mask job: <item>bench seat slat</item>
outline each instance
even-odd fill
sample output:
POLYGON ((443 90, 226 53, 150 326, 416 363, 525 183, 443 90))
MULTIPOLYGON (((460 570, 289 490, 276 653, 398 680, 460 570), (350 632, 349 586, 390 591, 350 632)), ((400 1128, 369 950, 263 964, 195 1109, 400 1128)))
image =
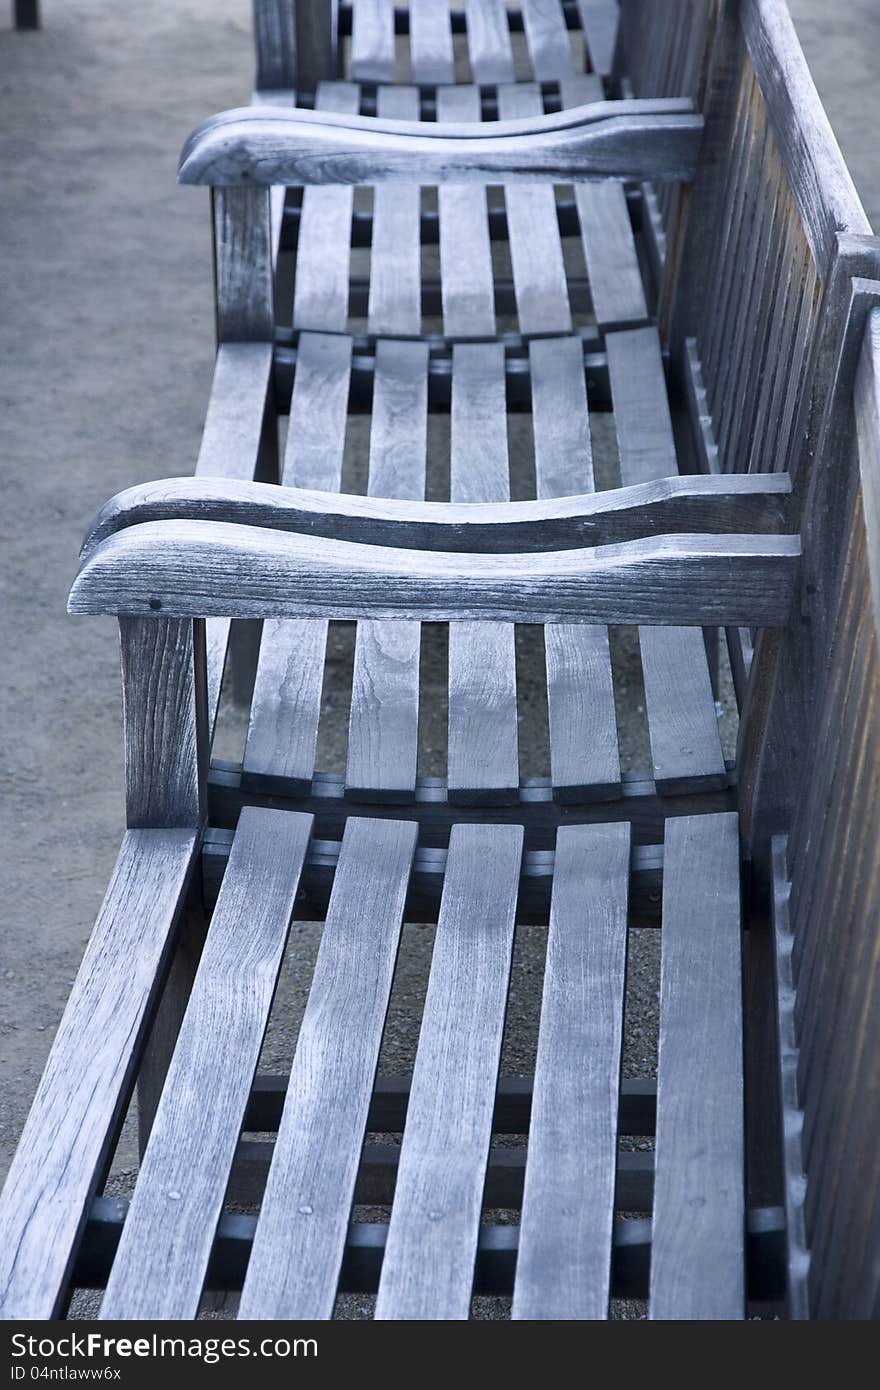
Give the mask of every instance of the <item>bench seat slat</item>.
MULTIPOLYGON (((438 201, 443 333, 449 337, 492 337, 496 331, 494 283, 486 190, 465 185, 443 184, 437 190, 438 201)), ((480 99, 477 87, 462 85, 439 90, 437 99, 438 119, 442 121, 471 122, 480 120, 480 99)))
MULTIPOLYGON (((641 628, 639 633, 648 723, 655 780, 665 790, 685 789, 695 777, 720 786, 727 777, 706 653, 701 633, 693 627, 663 629, 641 628)), ((622 483, 626 485, 675 474, 678 469, 658 334, 653 326, 607 334, 606 342, 622 483)))
MULTIPOLYGON (((366 622, 358 625, 355 650, 346 780, 347 791, 376 799, 409 799, 415 795, 418 753, 420 624, 405 622, 366 622)), ((428 350, 423 342, 381 340, 377 342, 369 468, 369 492, 372 496, 423 500, 425 492, 427 444, 428 350)))
MULTIPOLYGON (((420 189, 416 184, 395 186, 378 184, 373 191, 373 214, 368 311, 368 332, 375 335, 388 334, 417 336, 421 329, 420 189)), ((378 112, 380 116, 401 120, 419 120, 419 96, 416 87, 381 87, 378 94, 378 112)))
MULTIPOLYGON (((272 371, 273 349, 271 342, 230 342, 219 344, 211 392, 195 473, 197 477, 211 477, 249 481, 254 479, 260 457, 272 371)), ((217 617, 206 622, 206 645, 208 720, 209 741, 215 726, 229 641, 230 621, 217 617)))
POLYGON ((468 52, 472 75, 475 83, 488 85, 513 81, 514 69, 512 48, 506 8, 504 0, 465 0, 468 52))
POLYGON ((592 69, 597 75, 608 76, 613 68, 619 16, 618 0, 578 0, 578 10, 592 69))
MULTIPOLYGON (((607 628, 582 625, 553 625, 545 629, 551 773, 555 797, 565 801, 585 794, 609 794, 620 786, 620 761, 609 642, 607 628)), ((593 489, 593 475, 589 419, 583 360, 576 338, 537 340, 530 345, 530 356, 537 492, 540 499, 593 489)))
POLYGON ((391 82, 394 74, 395 60, 395 44, 393 0, 358 0, 353 4, 351 54, 350 60, 351 76, 356 82, 391 82))
POLYGON ((456 826, 451 833, 447 870, 376 1307, 377 1320, 466 1319, 469 1313, 511 963, 523 835, 522 827, 456 826))
POLYGON ((0 1205, 0 1316, 7 1319, 50 1319, 61 1315, 69 1275, 90 1204, 103 1175, 128 1098, 152 1005, 158 992, 200 840, 196 830, 150 829, 127 831, 8 1176, 0 1205))
MULTIPOLYGON (((296 263, 293 311, 293 325, 300 329, 340 333, 346 330, 348 318, 351 228, 354 196, 352 187, 329 185, 304 189, 296 263)), ((360 89, 356 83, 321 82, 316 97, 316 110, 356 116, 360 105, 360 89)))
POLYGON ((453 82, 455 77, 451 15, 447 5, 438 4, 436 0, 409 0, 409 41, 413 80, 421 84, 440 84, 453 82))
MULTIPOLYGON (((314 773, 328 625, 324 620, 269 620, 264 623, 243 763, 243 778, 256 788, 267 778, 288 777, 303 791, 309 791, 314 773)), ((351 340, 345 335, 301 334, 282 478, 284 484, 338 491, 341 484, 351 366, 351 340)))
MULTIPOLYGON (((505 191, 509 241, 520 329, 523 334, 558 333, 571 332, 572 323, 564 261, 558 227, 555 188, 548 184, 509 186, 505 191)), ((543 102, 538 84, 519 83, 498 89, 499 117, 506 120, 543 115, 543 102)))
POLYGON ((332 1314, 394 969, 417 830, 414 824, 352 818, 347 823, 309 998, 298 1039, 286 1099, 238 1314, 243 1319, 328 1319, 332 1314))
POLYGON ((735 813, 668 819, 665 833, 655 1188, 649 1314, 652 1319, 738 1319, 744 1315, 744 1244, 745 1236, 742 981, 738 818, 735 813))
POLYGON ((245 807, 240 818, 229 861, 146 1150, 101 1309, 101 1319, 194 1319, 197 1315, 205 1275, 263 1039, 312 827, 311 815, 245 807))
POLYGON ((540 82, 558 80, 570 74, 573 67, 572 52, 563 10, 558 0, 521 0, 522 15, 530 59, 535 78, 540 82))
POLYGON ((611 1278, 630 857, 630 826, 564 827, 558 835, 513 1308, 514 1319, 605 1319, 608 1315, 611 1278))
MULTIPOLYGON (((515 635, 513 626, 463 623, 449 626, 448 783, 450 800, 475 804, 515 800, 518 796, 519 772, 515 635)), ((509 470, 503 348, 500 344, 456 344, 453 351, 450 490, 452 502, 509 501, 509 470)))

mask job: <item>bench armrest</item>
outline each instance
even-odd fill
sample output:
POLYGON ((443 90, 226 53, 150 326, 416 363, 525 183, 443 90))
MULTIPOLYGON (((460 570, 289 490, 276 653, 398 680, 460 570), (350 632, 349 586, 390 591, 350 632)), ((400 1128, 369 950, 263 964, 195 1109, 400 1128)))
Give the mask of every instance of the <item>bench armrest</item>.
POLYGON ((284 108, 250 107, 223 112, 200 125, 188 138, 180 158, 179 177, 181 183, 220 186, 332 184, 371 184, 395 180, 425 184, 468 181, 491 183, 514 179, 555 181, 600 179, 670 181, 694 178, 704 123, 686 99, 598 102, 534 119, 470 124, 399 121, 284 108))
POLYGON ((113 533, 150 521, 195 520, 232 523, 378 546, 434 551, 526 554, 619 543, 666 534, 779 534, 791 528, 791 483, 787 474, 676 476, 600 492, 531 501, 492 503, 455 503, 386 499, 219 478, 161 479, 127 489, 109 500, 95 517, 81 550, 84 558, 113 533))
POLYGON ((69 612, 138 616, 258 618, 416 619, 426 621, 489 620, 529 623, 592 623, 779 626, 786 624, 794 595, 800 552, 799 538, 792 536, 660 536, 625 543, 536 554, 463 554, 392 548, 226 522, 184 520, 146 522, 119 530, 100 542, 83 561, 69 598, 69 612))

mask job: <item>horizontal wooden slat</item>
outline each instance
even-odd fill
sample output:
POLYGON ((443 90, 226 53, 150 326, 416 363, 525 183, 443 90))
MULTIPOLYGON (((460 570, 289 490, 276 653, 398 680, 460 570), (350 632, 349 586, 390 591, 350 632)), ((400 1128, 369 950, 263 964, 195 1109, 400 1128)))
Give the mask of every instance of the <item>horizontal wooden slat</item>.
MULTIPOLYGON (((162 479, 120 492, 99 512, 82 550, 88 555, 100 541, 128 526, 159 520, 203 520, 294 531, 369 544, 453 551, 532 552, 625 542, 647 536, 689 532, 700 534, 778 534, 794 528, 790 481, 786 474, 771 474, 668 477, 596 493, 585 491, 589 427, 587 415, 562 409, 573 398, 566 390, 574 370, 567 357, 580 358, 574 346, 549 342, 534 343, 531 354, 534 378, 535 445, 540 497, 538 501, 491 503, 428 503, 336 493, 303 487, 278 488, 267 484, 212 483, 209 479, 162 479)), ((320 388, 325 395, 332 388, 326 380, 320 388)))
POLYGON ((381 119, 277 108, 242 108, 215 116, 194 132, 183 150, 179 176, 181 183, 217 185, 344 185, 396 181, 495 183, 515 179, 562 182, 583 178, 665 181, 691 180, 695 172, 702 135, 702 118, 689 112, 690 103, 675 100, 601 103, 528 121, 489 123, 474 128, 399 122, 383 126, 381 119))
POLYGON ((409 618, 427 621, 581 622, 692 625, 784 625, 788 619, 799 567, 800 543, 796 537, 670 537, 535 556, 468 556, 395 550, 211 522, 149 522, 109 536, 83 563, 67 604, 70 612, 209 617, 409 618))
POLYGON ((109 1160, 133 1082, 134 1073, 200 840, 196 830, 156 830, 127 831, 112 877, 63 1016, 0 1200, 0 1315, 8 1319, 48 1319, 60 1316, 87 1211, 109 1160))

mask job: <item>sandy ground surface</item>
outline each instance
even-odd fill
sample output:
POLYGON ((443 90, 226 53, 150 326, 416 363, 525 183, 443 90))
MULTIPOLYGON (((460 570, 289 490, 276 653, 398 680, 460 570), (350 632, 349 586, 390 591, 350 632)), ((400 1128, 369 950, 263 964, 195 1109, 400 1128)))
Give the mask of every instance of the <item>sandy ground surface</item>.
MULTIPOLYGON (((120 714, 115 624, 66 618, 64 606, 80 540, 92 512, 108 495, 145 478, 193 470, 210 382, 213 340, 207 194, 175 187, 176 154, 187 131, 207 113, 249 100, 252 68, 249 0, 144 0, 137 6, 109 6, 105 0, 45 0, 45 29, 39 34, 0 33, 0 100, 5 138, 1 150, 0 452, 5 480, 2 531, 2 858, 0 862, 0 1177, 10 1160, 116 853, 122 821, 120 714)), ((880 149, 873 137, 880 108, 875 65, 880 49, 880 13, 872 0, 831 7, 822 0, 794 0, 792 7, 819 87, 872 221, 880 226, 880 149)), ((430 928, 408 928, 384 1054, 388 1069, 404 1069, 411 1060, 415 1037, 408 1021, 420 995, 431 944, 430 928)), ((540 984, 540 942, 527 930, 519 938, 505 1068, 528 1071, 534 1046, 533 1008, 540 984)), ((288 1063, 317 939, 314 927, 296 928, 297 956, 282 985, 286 1021, 268 1039, 265 1062, 272 1070, 288 1063)), ((636 950, 628 1069, 636 1073, 651 1065, 657 942, 651 938, 636 950)), ((130 1126, 118 1153, 118 1182, 125 1187, 136 1156, 130 1126)))

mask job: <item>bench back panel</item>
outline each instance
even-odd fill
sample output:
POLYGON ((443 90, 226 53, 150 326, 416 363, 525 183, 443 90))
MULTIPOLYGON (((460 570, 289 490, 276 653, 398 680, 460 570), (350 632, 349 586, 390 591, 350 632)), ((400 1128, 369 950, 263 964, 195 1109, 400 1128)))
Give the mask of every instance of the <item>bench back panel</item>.
POLYGON ((620 0, 618 70, 631 84, 634 95, 641 97, 688 96, 699 109, 702 104, 711 45, 724 0, 667 0, 664 4, 648 3, 644 0, 620 0))
POLYGON ((840 462, 849 466, 835 510, 840 514, 825 561, 823 586, 787 637, 780 658, 768 735, 798 770, 797 795, 782 873, 777 865, 775 892, 787 894, 787 928, 790 934, 790 986, 794 992, 791 1038, 797 1074, 789 1086, 789 1134, 802 1122, 799 1149, 789 1156, 789 1203, 797 1205, 810 1258, 803 1305, 813 1316, 875 1318, 880 1314, 880 1288, 876 1279, 877 1207, 874 1173, 880 1137, 880 1067, 880 938, 877 927, 880 880, 880 666, 878 659, 880 568, 880 307, 880 283, 856 286, 852 324, 842 355, 858 363, 855 398, 847 412, 835 411, 831 423, 842 442, 840 462))
POLYGON ((870 236, 870 228, 811 79, 784 0, 728 0, 716 26, 705 101, 704 165, 691 191, 689 213, 669 251, 663 315, 679 373, 687 376, 687 340, 692 339, 720 471, 790 471, 797 482, 824 405, 839 340, 837 281, 842 235, 870 236))

